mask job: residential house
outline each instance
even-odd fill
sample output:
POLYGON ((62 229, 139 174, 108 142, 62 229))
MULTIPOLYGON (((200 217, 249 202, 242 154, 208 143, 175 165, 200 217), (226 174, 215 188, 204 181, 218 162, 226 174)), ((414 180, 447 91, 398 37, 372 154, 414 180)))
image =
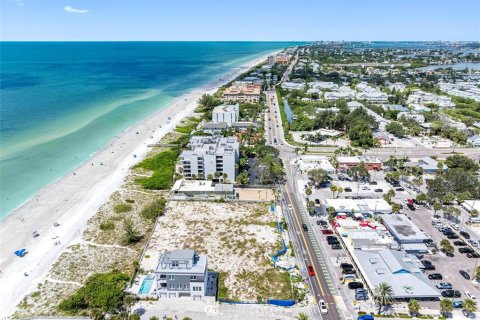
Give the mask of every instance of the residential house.
POLYGON ((468 144, 473 146, 474 147, 480 147, 480 135, 476 135, 469 137, 467 140, 467 142, 468 144))
POLYGON ((157 288, 156 294, 160 298, 174 298, 189 297, 194 300, 200 300, 215 301, 218 284, 218 273, 213 272, 208 270, 207 261, 207 256, 198 254, 193 250, 175 250, 161 254, 155 273, 157 288))

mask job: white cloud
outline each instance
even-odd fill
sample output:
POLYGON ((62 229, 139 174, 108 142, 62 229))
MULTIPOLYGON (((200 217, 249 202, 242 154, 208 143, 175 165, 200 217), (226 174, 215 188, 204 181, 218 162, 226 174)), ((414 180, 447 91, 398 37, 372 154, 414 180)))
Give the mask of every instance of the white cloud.
POLYGON ((85 9, 81 9, 75 8, 71 6, 65 6, 64 9, 65 12, 69 13, 80 14, 84 14, 88 12, 89 11, 85 9))

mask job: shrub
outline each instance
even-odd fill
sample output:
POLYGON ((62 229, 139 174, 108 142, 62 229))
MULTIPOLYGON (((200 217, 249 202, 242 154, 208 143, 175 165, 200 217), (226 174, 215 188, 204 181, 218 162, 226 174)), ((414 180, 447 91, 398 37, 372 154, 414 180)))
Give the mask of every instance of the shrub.
POLYGON ((131 204, 135 202, 135 200, 131 199, 127 199, 125 200, 126 202, 131 204))
POLYGON ((58 307, 60 310, 68 314, 79 314, 80 311, 85 310, 92 310, 99 311, 103 313, 116 311, 122 306, 124 294, 124 289, 126 284, 129 280, 128 276, 117 271, 113 271, 108 273, 97 274, 88 279, 85 285, 79 289, 72 295, 61 302, 58 307))
POLYGON ((140 167, 154 172, 152 176, 147 178, 141 178, 136 180, 145 188, 148 189, 158 189, 163 190, 171 188, 174 182, 175 163, 180 151, 180 150, 176 148, 162 152, 154 157, 148 158, 144 160, 134 167, 140 167))
POLYGON ((166 199, 164 198, 160 198, 147 205, 140 213, 140 214, 144 219, 155 221, 158 216, 163 215, 166 204, 166 199))
POLYGON ((134 208, 129 204, 128 204, 121 203, 114 206, 114 211, 117 213, 129 212, 130 211, 134 208))
POLYGON ((114 225, 113 221, 108 221, 100 223, 100 229, 103 231, 111 230, 115 229, 115 223, 114 225))

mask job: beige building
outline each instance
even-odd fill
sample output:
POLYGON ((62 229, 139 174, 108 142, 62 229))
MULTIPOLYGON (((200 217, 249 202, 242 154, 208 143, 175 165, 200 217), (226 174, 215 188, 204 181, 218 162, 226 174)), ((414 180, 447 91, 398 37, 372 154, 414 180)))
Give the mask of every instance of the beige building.
POLYGON ((241 86, 233 85, 228 88, 224 91, 222 95, 221 100, 225 102, 228 101, 255 103, 259 102, 261 89, 260 85, 248 84, 250 85, 245 85, 241 86))

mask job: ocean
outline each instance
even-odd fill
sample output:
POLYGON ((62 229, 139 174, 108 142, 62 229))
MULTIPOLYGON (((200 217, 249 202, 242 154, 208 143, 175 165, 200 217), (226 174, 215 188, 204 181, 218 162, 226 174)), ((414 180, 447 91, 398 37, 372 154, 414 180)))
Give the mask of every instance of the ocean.
POLYGON ((44 186, 57 180, 80 165, 122 131, 156 111, 166 107, 174 99, 196 88, 207 84, 233 68, 266 53, 296 44, 281 42, 0 42, 0 220, 30 198, 44 186))

